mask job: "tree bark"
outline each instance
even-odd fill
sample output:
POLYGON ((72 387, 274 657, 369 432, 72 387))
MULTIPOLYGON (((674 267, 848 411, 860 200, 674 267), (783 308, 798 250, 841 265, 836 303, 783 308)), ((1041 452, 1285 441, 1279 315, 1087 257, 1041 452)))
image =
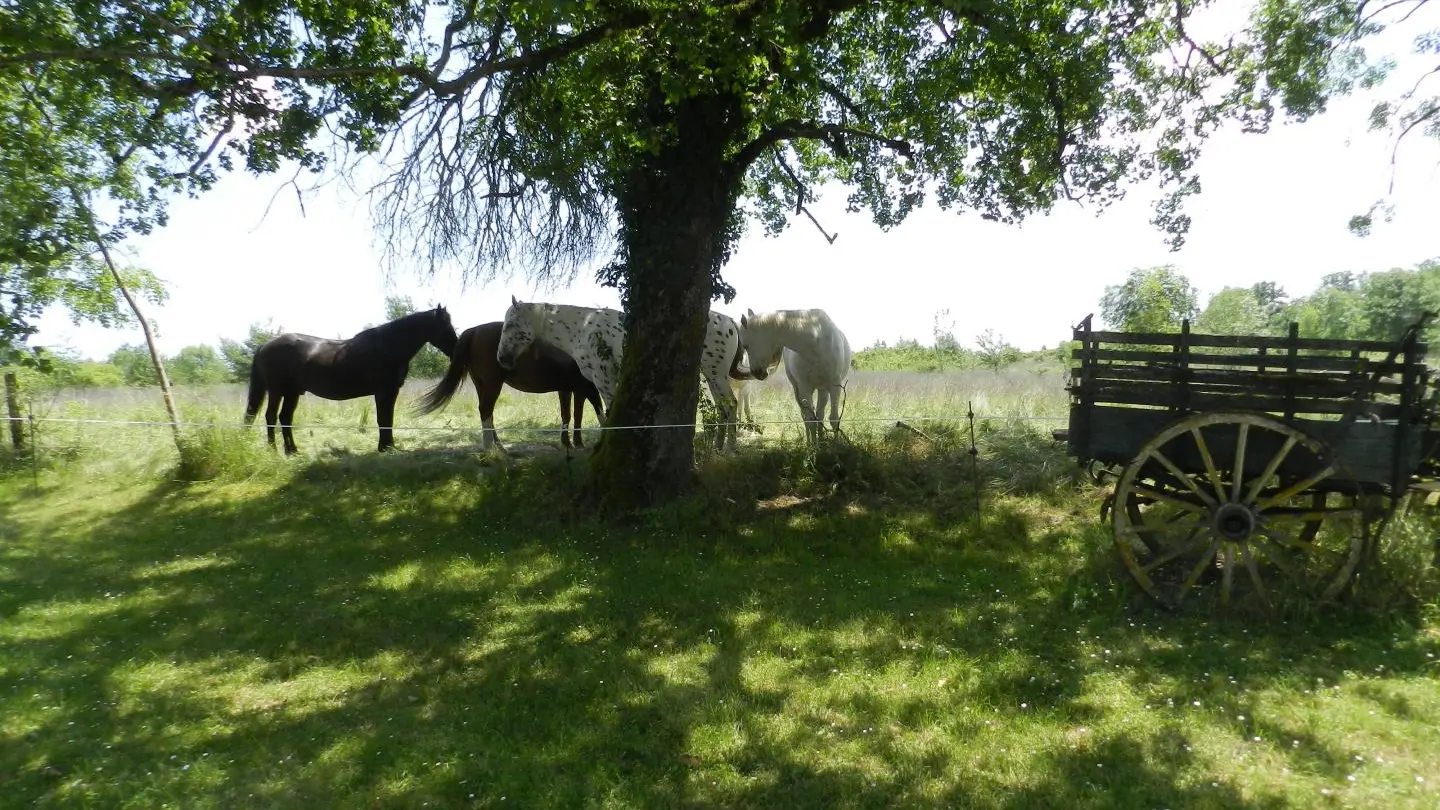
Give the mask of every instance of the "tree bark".
POLYGON ((17 375, 12 371, 6 371, 3 376, 5 391, 5 400, 7 412, 9 419, 9 430, 13 449, 17 453, 24 452, 24 426, 22 422, 18 402, 18 382, 17 375))
POLYGON ((651 118, 658 128, 670 124, 674 135, 658 152, 644 156, 617 194, 625 269, 623 290, 626 330, 620 380, 606 427, 639 427, 605 432, 592 457, 592 493, 605 510, 629 511, 665 502, 683 493, 693 482, 695 421, 699 394, 699 369, 715 276, 734 239, 733 221, 739 178, 725 159, 726 149, 743 130, 733 98, 712 96, 681 101, 651 118))

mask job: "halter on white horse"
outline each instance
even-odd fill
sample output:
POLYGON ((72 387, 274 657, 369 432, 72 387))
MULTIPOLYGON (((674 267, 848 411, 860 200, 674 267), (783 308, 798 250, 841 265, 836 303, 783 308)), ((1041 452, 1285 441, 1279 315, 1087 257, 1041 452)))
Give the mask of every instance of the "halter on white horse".
POLYGON ((779 310, 757 314, 750 310, 740 319, 741 341, 756 378, 764 380, 777 361, 783 361, 806 427, 808 440, 817 440, 823 432, 821 416, 829 405, 829 422, 838 435, 840 421, 839 404, 853 357, 847 338, 823 309, 779 310))
MULTIPOLYGON (((512 295, 512 305, 507 309, 497 350, 497 361, 507 369, 535 339, 542 339, 572 356, 585 376, 595 385, 604 405, 601 421, 606 425, 618 381, 624 341, 621 313, 617 310, 535 302, 520 302, 512 295)), ((724 424, 720 433, 719 446, 723 451, 728 435, 731 448, 735 445, 737 400, 728 383, 728 372, 739 345, 739 329, 734 320, 711 310, 701 358, 701 369, 724 424)))

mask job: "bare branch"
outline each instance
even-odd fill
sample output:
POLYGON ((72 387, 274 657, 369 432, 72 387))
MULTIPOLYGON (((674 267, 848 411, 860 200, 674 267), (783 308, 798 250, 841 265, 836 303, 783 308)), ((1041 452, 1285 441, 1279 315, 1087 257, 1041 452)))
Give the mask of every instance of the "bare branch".
POLYGON ((838 237, 838 233, 833 235, 828 233, 818 220, 809 210, 805 203, 808 196, 808 190, 800 178, 791 168, 785 160, 778 147, 772 152, 777 163, 792 183, 796 192, 796 214, 802 213, 806 215, 831 245, 838 237))
POLYGON ((1226 70, 1221 66, 1216 58, 1192 39, 1185 29, 1184 22, 1185 11, 1184 6, 1184 0, 1175 0, 1175 15, 1174 19, 1177 33, 1180 39, 1190 47, 1192 53, 1199 53, 1217 74, 1222 76, 1227 74, 1226 70))
POLYGON ((233 131, 236 122, 235 115, 230 115, 225 124, 216 134, 208 146, 189 167, 186 171, 176 173, 172 176, 176 178, 194 175, 207 163, 224 138, 233 131))

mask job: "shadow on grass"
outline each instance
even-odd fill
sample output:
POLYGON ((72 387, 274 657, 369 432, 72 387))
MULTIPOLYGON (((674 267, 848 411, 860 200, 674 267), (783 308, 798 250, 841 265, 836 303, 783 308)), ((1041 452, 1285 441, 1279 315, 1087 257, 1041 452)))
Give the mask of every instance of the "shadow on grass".
MULTIPOLYGON (((1097 583, 1093 528, 1039 517, 1025 502, 998 500, 978 519, 959 494, 948 506, 934 498, 964 481, 951 475, 894 491, 823 480, 794 452, 757 453, 711 467, 703 494, 626 526, 594 522, 575 509, 584 466, 554 453, 511 462, 466 451, 424 450, 389 456, 336 454, 260 491, 164 485, 121 511, 96 516, 62 539, 34 537, 0 548, 0 618, 8 627, 0 699, 10 722, 0 759, 0 791, 37 806, 336 807, 1112 807, 1270 807, 1222 776, 1200 782, 1181 719, 1163 718, 1137 732, 1105 723, 1110 712, 1095 703, 1086 679, 1115 677, 1142 693, 1216 703, 1295 679, 1337 679, 1348 670, 1417 673, 1426 665, 1421 641, 1328 622, 1302 628, 1245 628, 1138 613, 1097 583)), ((870 480, 920 464, 895 448, 886 460, 851 459, 870 480)), ((1344 758, 1315 739, 1303 757, 1344 758)), ((924 463, 967 465, 922 453, 924 463)))

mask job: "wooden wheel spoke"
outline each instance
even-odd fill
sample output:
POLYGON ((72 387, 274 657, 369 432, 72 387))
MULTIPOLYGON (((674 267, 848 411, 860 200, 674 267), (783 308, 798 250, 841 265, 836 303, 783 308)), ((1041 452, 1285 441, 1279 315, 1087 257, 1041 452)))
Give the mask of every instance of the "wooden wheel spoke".
POLYGON ((1187 511, 1203 515, 1204 509, 1203 505, 1191 502, 1172 494, 1137 482, 1132 488, 1135 493, 1158 501, 1170 504, 1187 511))
POLYGON ((1271 604, 1257 566, 1248 544, 1242 544, 1240 548, 1244 563, 1257 594, 1266 608, 1270 608, 1271 604))
POLYGON ((1204 571, 1214 559, 1221 543, 1218 538, 1213 540, 1201 558, 1191 570, 1184 581, 1181 592, 1187 591, 1195 585, 1204 571))
POLYGON ((1221 552, 1222 581, 1221 594, 1221 606, 1228 606, 1233 585, 1234 563, 1234 544, 1226 542, 1222 545, 1221 552))
POLYGON ((1249 427, 1249 423, 1242 423, 1239 428, 1235 458, 1233 468, 1231 501, 1239 501, 1241 494, 1242 483, 1244 478, 1245 462, 1249 427))
POLYGON ((1332 463, 1314 474, 1285 488, 1279 492, 1255 502, 1255 510, 1261 511, 1275 504, 1286 500, 1300 493, 1310 489, 1316 484, 1334 475, 1337 470, 1336 466, 1332 463))
POLYGON ((1195 542, 1197 538, 1201 540, 1208 540, 1208 536, 1198 531, 1201 527, 1197 527, 1197 531, 1193 532, 1181 543, 1172 549, 1141 566, 1140 570, 1147 574, 1155 569, 1184 555, 1197 547, 1199 543, 1195 542))
MULTIPOLYGON (((1146 523, 1142 524, 1128 523, 1122 528, 1136 534, 1178 530, 1191 530, 1192 536, 1194 531, 1206 528, 1209 524, 1204 521, 1188 521, 1181 523, 1175 520, 1162 523, 1146 523)), ((1184 517, 1184 514, 1179 514, 1175 517, 1184 517)))
POLYGON ((1339 552, 1325 547, 1317 542, 1305 542, 1274 531, 1265 526, 1259 531, 1268 538, 1282 546, 1288 548, 1308 554, 1326 554, 1336 557, 1345 557, 1339 552))
POLYGON ((1255 535, 1266 548, 1266 560, 1277 567, 1290 581, 1297 581, 1295 570, 1292 566, 1288 555, 1284 550, 1285 542, 1268 532, 1263 531, 1255 535))
POLYGON ((1217 505, 1217 501, 1199 487, 1191 476, 1181 471, 1160 449, 1156 448, 1151 455, 1175 477, 1179 480, 1208 506, 1213 508, 1217 505))
POLYGON ((1267 511, 1264 516, 1265 522, 1284 521, 1300 521, 1304 522, 1321 521, 1328 519, 1355 518, 1364 516, 1362 510, 1351 508, 1337 508, 1335 509, 1315 509, 1291 511, 1267 511))
POLYGON ((1224 488, 1211 453, 1201 434, 1199 426, 1189 429, 1204 463, 1207 474, 1215 490, 1216 496, 1221 500, 1225 500, 1224 488))
POLYGON ((1275 473, 1299 440, 1293 435, 1287 437, 1286 441, 1278 452, 1271 459, 1262 473, 1253 483, 1245 499, 1245 503, 1254 503, 1264 485, 1275 473))

